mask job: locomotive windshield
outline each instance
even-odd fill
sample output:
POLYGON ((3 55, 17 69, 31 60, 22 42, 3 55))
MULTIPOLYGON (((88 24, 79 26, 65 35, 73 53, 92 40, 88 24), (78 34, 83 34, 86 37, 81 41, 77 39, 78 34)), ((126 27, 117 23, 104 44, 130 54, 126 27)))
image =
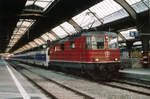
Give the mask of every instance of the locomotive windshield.
POLYGON ((92 37, 87 37, 87 48, 90 49, 104 49, 104 37, 94 36, 92 37))
POLYGON ((117 49, 118 47, 118 40, 116 36, 115 37, 109 36, 108 45, 109 43, 109 48, 112 49, 117 49))

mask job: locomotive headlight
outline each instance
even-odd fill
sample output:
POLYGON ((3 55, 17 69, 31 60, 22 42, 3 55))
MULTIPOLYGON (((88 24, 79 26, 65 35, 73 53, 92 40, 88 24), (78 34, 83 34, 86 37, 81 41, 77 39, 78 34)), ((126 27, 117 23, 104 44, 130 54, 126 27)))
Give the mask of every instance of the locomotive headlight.
POLYGON ((97 58, 96 57, 95 62, 98 62, 100 60, 97 58))
POLYGON ((118 58, 115 58, 115 61, 118 61, 118 58))

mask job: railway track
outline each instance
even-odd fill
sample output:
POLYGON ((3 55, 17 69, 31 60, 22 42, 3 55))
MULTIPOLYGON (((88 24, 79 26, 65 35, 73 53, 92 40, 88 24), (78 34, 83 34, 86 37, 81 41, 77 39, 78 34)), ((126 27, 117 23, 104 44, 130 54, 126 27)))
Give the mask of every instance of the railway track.
POLYGON ((102 81, 98 82, 100 84, 114 88, 116 88, 128 91, 143 95, 150 96, 150 85, 145 85, 138 83, 136 83, 128 81, 116 79, 114 80, 113 80, 110 82, 100 82, 102 81))
POLYGON ((11 67, 12 66, 19 72, 24 76, 31 82, 35 85, 41 90, 49 97, 53 99, 95 99, 95 97, 93 96, 91 96, 86 93, 80 91, 76 89, 70 87, 66 85, 64 85, 58 82, 51 79, 45 77, 28 69, 24 67, 19 66, 15 66, 15 65, 11 63, 11 67))
MULTIPOLYGON (((136 81, 138 80, 136 79, 137 80, 133 79, 131 81, 131 77, 130 80, 121 78, 122 79, 118 78, 120 79, 114 79, 110 82, 106 82, 100 81, 95 83, 97 83, 101 85, 107 86, 113 88, 124 90, 135 93, 140 95, 144 95, 149 97, 150 95, 150 85, 148 81, 146 81, 143 85, 142 82, 144 81, 140 80, 141 83, 137 83, 136 81)), ((91 95, 91 97, 83 96, 82 95, 82 99, 84 98, 89 99, 91 99, 96 98, 91 95)), ((92 80, 88 78, 82 77, 80 77, 91 82, 92 82, 96 82, 92 80)), ((29 70, 30 69, 24 68, 21 66, 23 69, 28 71, 33 72, 29 70)), ((36 74, 38 73, 33 73, 36 74)), ((83 94, 82 91, 81 93, 83 94)), ((41 74, 40 76, 42 76, 41 74)))
POLYGON ((114 79, 111 81, 120 83, 125 84, 126 84, 139 87, 142 88, 144 88, 150 90, 150 82, 148 81, 137 79, 131 79, 131 77, 129 81, 129 79, 114 79), (140 82, 139 83, 139 81, 140 81, 140 82))

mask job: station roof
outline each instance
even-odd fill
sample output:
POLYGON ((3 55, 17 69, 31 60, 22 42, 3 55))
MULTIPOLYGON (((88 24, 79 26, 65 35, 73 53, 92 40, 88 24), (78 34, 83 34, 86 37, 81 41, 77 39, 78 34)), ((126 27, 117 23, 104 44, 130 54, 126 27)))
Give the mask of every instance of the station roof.
MULTIPOLYGON (((105 30, 110 31, 119 32, 120 36, 120 39, 133 39, 129 37, 129 31, 137 31, 138 28, 136 26, 137 17, 144 17, 145 19, 145 14, 146 12, 146 16, 150 6, 150 0, 81 0, 73 0, 75 1, 67 0, 25 0, 23 4, 23 0, 18 4, 22 4, 20 8, 20 10, 14 10, 19 12, 16 13, 15 19, 13 19, 13 28, 11 25, 11 31, 9 31, 10 37, 9 39, 8 37, 8 46, 2 49, 4 52, 4 49, 5 48, 5 52, 11 52, 16 53, 36 47, 47 43, 48 40, 51 41, 57 40, 72 34, 77 33, 85 29, 105 30), (131 28, 128 30, 121 30, 125 28, 131 28)), ((17 4, 11 5, 12 4, 10 4, 8 5, 13 6, 17 4)), ((17 0, 13 1, 17 2, 17 0)), ((17 9, 17 5, 16 8, 17 9)))

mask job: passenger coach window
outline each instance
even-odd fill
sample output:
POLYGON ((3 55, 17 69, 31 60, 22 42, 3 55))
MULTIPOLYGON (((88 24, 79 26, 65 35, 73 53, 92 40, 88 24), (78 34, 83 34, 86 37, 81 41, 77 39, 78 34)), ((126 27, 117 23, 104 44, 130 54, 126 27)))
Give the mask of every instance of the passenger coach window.
POLYGON ((92 42, 91 40, 92 45, 92 49, 104 49, 104 37, 92 37, 92 42))
POLYGON ((72 41, 70 43, 70 48, 73 49, 75 48, 75 43, 76 42, 72 41))
POLYGON ((61 50, 64 50, 65 49, 65 45, 63 44, 61 44, 61 50))

